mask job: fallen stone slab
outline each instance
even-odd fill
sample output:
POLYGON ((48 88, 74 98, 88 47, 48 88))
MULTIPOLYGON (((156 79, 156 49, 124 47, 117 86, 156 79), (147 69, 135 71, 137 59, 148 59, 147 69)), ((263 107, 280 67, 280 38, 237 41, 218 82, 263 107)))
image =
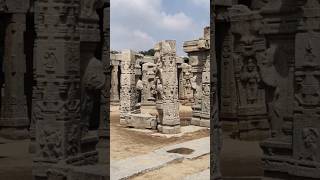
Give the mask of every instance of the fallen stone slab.
POLYGON ((207 170, 191 175, 185 177, 184 180, 210 180, 210 169, 207 169, 207 170))
POLYGON ((114 162, 111 160, 110 177, 111 180, 122 180, 127 179, 134 176, 161 168, 171 163, 175 162, 179 162, 183 160, 182 156, 178 154, 172 154, 159 152, 153 152, 145 155, 139 156, 138 156, 114 162))
POLYGON ((210 137, 204 137, 206 138, 202 138, 178 144, 165 147, 155 151, 156 152, 161 153, 178 154, 182 155, 185 159, 194 159, 205 155, 210 154, 210 137))

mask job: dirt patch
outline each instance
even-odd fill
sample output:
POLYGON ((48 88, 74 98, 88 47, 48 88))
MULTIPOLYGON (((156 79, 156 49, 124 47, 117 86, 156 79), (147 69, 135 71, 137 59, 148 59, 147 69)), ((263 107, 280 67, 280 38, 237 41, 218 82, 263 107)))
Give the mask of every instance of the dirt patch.
POLYGON ((111 159, 118 160, 128 158, 134 156, 145 154, 168 145, 176 144, 188 141, 205 137, 208 137, 210 133, 208 129, 204 129, 199 131, 187 133, 180 137, 174 137, 170 138, 162 137, 151 136, 143 132, 129 130, 120 126, 119 123, 120 119, 119 112, 113 111, 115 112, 111 112, 110 134, 111 138, 111 143, 110 148, 111 146, 110 155, 111 159))

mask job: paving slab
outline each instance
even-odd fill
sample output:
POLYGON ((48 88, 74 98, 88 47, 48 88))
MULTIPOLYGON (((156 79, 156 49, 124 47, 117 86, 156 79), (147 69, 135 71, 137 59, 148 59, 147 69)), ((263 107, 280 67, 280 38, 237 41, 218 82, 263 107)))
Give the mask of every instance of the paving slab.
POLYGON ((179 149, 182 151, 185 151, 181 154, 184 158, 188 159, 192 159, 191 160, 205 155, 210 154, 210 137, 207 137, 198 139, 190 141, 189 141, 182 143, 164 147, 155 151, 160 153, 160 152, 164 153, 165 152, 177 150, 178 152, 176 153, 171 153, 174 154, 179 154, 179 149), (193 151, 188 153, 188 149, 193 151))
POLYGON ((117 161, 113 162, 111 159, 110 180, 123 180, 144 173, 158 169, 167 165, 174 162, 179 162, 183 160, 182 156, 178 154, 174 154, 153 152, 148 154, 117 161))
POLYGON ((210 153, 210 137, 206 137, 200 139, 189 141, 182 143, 165 147, 144 155, 133 157, 126 159, 115 161, 111 161, 111 175, 110 180, 121 180, 126 179, 148 172, 161 168, 171 163, 176 162, 180 162, 186 159, 194 159, 206 155, 210 153), (179 153, 180 151, 175 152, 176 149, 181 149, 183 153, 179 153), (171 151, 175 151, 173 153, 167 151, 171 151))
POLYGON ((210 180, 210 169, 207 169, 207 170, 191 175, 185 177, 183 180, 210 180))

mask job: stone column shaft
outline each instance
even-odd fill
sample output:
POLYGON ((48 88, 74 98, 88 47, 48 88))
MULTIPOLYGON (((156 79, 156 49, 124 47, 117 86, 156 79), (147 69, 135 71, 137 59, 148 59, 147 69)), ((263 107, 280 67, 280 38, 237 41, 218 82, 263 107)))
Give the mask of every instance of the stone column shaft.
POLYGON ((118 75, 119 71, 118 70, 119 66, 117 65, 113 65, 111 73, 111 95, 110 99, 112 103, 119 103, 120 98, 119 95, 119 82, 118 75))
POLYGON ((27 128, 29 124, 27 113, 26 97, 24 91, 24 75, 26 71, 26 58, 24 52, 24 33, 26 29, 26 15, 22 13, 23 14, 13 14, 9 22, 6 30, 5 39, 4 67, 5 81, 4 93, 2 99, 0 123, 1 132, 4 136, 8 136, 10 138, 27 138, 27 128))

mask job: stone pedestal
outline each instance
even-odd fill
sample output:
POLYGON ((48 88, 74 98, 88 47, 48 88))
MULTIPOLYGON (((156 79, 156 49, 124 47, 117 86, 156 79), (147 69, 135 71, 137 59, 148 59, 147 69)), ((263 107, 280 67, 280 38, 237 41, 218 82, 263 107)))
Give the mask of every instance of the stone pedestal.
POLYGON ((26 71, 26 58, 24 52, 24 35, 26 28, 26 14, 20 13, 22 14, 13 14, 11 18, 8 23, 5 36, 5 47, 3 67, 5 76, 4 88, 2 96, 1 106, 0 121, 0 136, 3 136, 7 138, 17 139, 21 139, 28 138, 28 131, 29 121, 27 113, 27 109, 26 98, 24 90, 24 74, 26 71))

